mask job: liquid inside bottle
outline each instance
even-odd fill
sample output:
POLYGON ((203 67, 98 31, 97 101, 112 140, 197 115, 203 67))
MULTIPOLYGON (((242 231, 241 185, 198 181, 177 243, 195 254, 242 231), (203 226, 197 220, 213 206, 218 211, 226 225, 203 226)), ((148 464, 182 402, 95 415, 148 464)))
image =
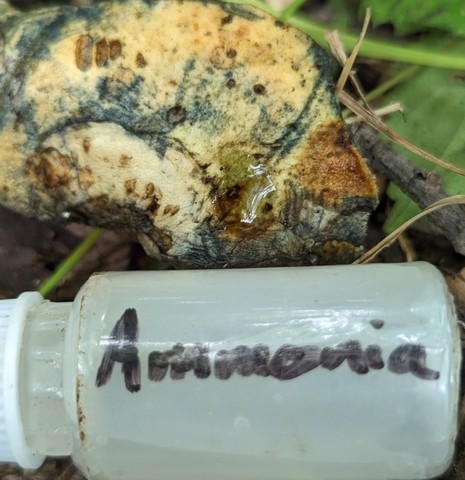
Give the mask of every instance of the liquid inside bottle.
MULTIPOLYGON (((174 480, 187 476, 200 480, 231 478, 249 480, 358 479, 428 479, 443 472, 451 461, 456 433, 460 345, 454 308, 441 274, 427 263, 416 264, 272 269, 116 273, 94 275, 81 290, 70 311, 69 319, 60 325, 62 354, 55 357, 55 367, 63 373, 52 378, 56 388, 47 412, 57 411, 55 423, 48 419, 48 427, 31 413, 25 420, 29 439, 34 438, 34 448, 48 454, 70 454, 89 478, 147 480, 157 477, 174 480), (40 447, 41 430, 47 428, 56 431, 55 444, 40 447)), ((37 366, 22 377, 28 385, 30 376, 43 375, 37 366)), ((50 352, 39 359, 50 368, 54 360, 50 352)))

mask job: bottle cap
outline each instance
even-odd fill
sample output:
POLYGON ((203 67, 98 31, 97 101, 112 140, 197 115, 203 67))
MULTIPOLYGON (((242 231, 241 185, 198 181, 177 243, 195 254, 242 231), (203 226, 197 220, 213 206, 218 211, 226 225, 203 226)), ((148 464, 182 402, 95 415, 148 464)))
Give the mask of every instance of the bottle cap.
POLYGON ((38 468, 43 462, 45 457, 37 453, 27 445, 21 414, 19 400, 19 385, 18 380, 20 353, 24 326, 28 309, 33 305, 43 302, 43 298, 38 292, 25 292, 16 299, 8 300, 0 300, 0 462, 14 462, 25 468, 38 468))

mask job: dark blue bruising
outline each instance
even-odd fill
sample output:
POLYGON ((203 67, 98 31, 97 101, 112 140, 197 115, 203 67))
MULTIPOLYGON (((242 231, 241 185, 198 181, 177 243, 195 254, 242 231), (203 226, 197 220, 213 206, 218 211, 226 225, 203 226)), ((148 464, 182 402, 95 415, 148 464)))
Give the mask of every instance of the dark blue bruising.
MULTIPOLYGON (((329 96, 331 97, 329 98, 330 102, 330 107, 333 114, 337 116, 341 116, 341 112, 340 105, 338 101, 337 96, 334 94, 329 96)), ((331 86, 328 88, 332 88, 331 86)))
MULTIPOLYGON (((103 77, 98 81, 96 89, 98 101, 81 101, 76 112, 70 112, 52 127, 37 136, 38 129, 31 114, 28 122, 31 132, 35 134, 35 141, 39 143, 55 133, 60 133, 68 127, 89 122, 109 122, 118 124, 126 130, 142 139, 163 158, 168 147, 175 141, 167 136, 176 128, 177 124, 169 121, 169 110, 177 105, 164 105, 156 110, 151 110, 149 105, 145 105, 145 109, 140 109, 140 100, 146 96, 143 91, 145 79, 141 76, 137 76, 130 84, 126 84, 112 77, 103 77), (146 110, 150 114, 143 115, 139 112, 146 110)), ((178 100, 192 92, 200 93, 193 98, 189 97, 187 105, 178 104, 186 108, 186 116, 182 123, 192 124, 210 119, 219 115, 218 111, 206 102, 202 95, 206 88, 199 88, 199 84, 194 84, 187 91, 182 91, 178 96, 178 100)), ((89 97, 84 92, 77 88, 74 94, 78 99, 85 99, 89 97)), ((187 75, 194 67, 194 61, 186 62, 185 71, 187 75)))
MULTIPOLYGON (((151 113, 141 116, 140 99, 145 97, 143 91, 145 79, 141 76, 137 76, 129 85, 110 77, 104 77, 99 80, 96 88, 99 101, 81 101, 77 112, 70 112, 51 128, 40 134, 38 139, 41 143, 52 134, 61 132, 69 126, 91 122, 109 122, 118 124, 127 131, 143 139, 151 145, 156 145, 155 151, 163 156, 171 140, 162 138, 174 130, 178 124, 169 122, 169 111, 177 105, 169 104, 165 105, 155 110, 145 109, 151 113)), ((186 116, 182 123, 192 124, 210 119, 218 116, 219 112, 206 102, 202 94, 205 89, 193 84, 189 91, 200 92, 193 98, 189 98, 188 104, 183 105, 182 101, 176 103, 186 108, 186 116)), ((84 99, 89 96, 77 89, 74 93, 76 97, 84 99)), ((176 97, 180 100, 189 92, 183 91, 176 97)), ((193 66, 193 62, 186 66, 186 71, 191 70, 193 66)))
POLYGON ((195 59, 190 59, 186 61, 183 70, 183 78, 187 78, 192 71, 194 71, 195 67, 195 59))
POLYGON ((210 79, 208 78, 202 78, 199 83, 201 88, 205 88, 205 89, 212 83, 210 79))
POLYGON ((308 98, 303 108, 294 122, 288 126, 284 134, 274 142, 281 146, 276 151, 278 158, 283 158, 288 155, 307 133, 308 131, 308 125, 311 120, 308 115, 314 102, 317 98, 317 91, 324 81, 319 74, 315 80, 314 89, 308 98))
MULTIPOLYGON (((138 100, 141 94, 143 86, 145 80, 142 76, 138 75, 128 84, 127 84, 118 79, 111 76, 109 77, 102 77, 98 80, 96 88, 99 102, 104 104, 109 103, 116 105, 122 109, 133 108, 137 106, 139 102, 138 100)), ((134 112, 127 112, 132 114, 134 112)))
MULTIPOLYGON (((204 96, 204 92, 208 90, 208 85, 212 83, 210 77, 214 76, 216 72, 210 67, 206 70, 209 76, 196 75, 192 76, 196 69, 196 64, 195 59, 186 60, 183 70, 183 78, 179 85, 175 95, 175 104, 186 109, 186 117, 183 123, 188 123, 189 125, 206 120, 210 118, 218 118, 219 111, 210 105, 204 96)), ((176 125, 170 125, 169 129, 163 129, 162 133, 167 133, 173 129, 176 125)), ((162 109, 167 111, 175 105, 168 105, 162 109)), ((159 126, 156 131, 160 131, 159 126)))
POLYGON ((47 21, 37 21, 37 23, 31 24, 31 28, 23 35, 17 45, 19 50, 28 52, 28 58, 35 59, 39 59, 50 58, 50 54, 49 45, 63 38, 63 28, 70 23, 76 21, 85 20, 88 24, 89 29, 93 23, 97 23, 101 20, 102 14, 102 7, 96 5, 86 7, 71 7, 67 6, 61 7, 58 14, 56 14, 52 22, 47 24, 47 21))
POLYGON ((307 51, 307 56, 311 57, 316 67, 323 76, 327 78, 328 82, 334 81, 337 75, 340 68, 333 58, 328 55, 326 51, 317 44, 313 42, 309 47, 307 51))
MULTIPOLYGON (((28 25, 15 47, 21 56, 19 61, 14 65, 14 69, 8 74, 10 84, 14 84, 14 80, 28 75, 36 61, 50 58, 50 44, 62 38, 63 28, 72 20, 85 20, 98 22, 101 18, 102 10, 100 6, 95 5, 90 7, 60 7, 59 13, 54 9, 50 12, 50 16, 35 19, 36 21, 28 25)), ((35 143, 37 133, 39 129, 35 121, 35 114, 36 110, 33 102, 25 104, 21 102, 24 97, 22 87, 14 96, 7 85, 4 91, 0 92, 0 131, 11 119, 11 113, 14 112, 16 116, 21 116, 29 142, 35 143), (14 98, 18 98, 21 103, 17 102, 14 98)), ((21 28, 21 24, 32 15, 34 19, 35 11, 30 14, 21 14, 19 21, 15 26, 16 29, 21 28)), ((23 85, 27 83, 27 77, 25 81, 21 81, 23 85)))
POLYGON ((10 36, 10 32, 14 34, 17 30, 19 25, 24 21, 24 14, 22 12, 18 12, 17 15, 7 17, 8 21, 4 18, 0 18, 0 32, 3 38, 7 42, 10 36))
POLYGON ((168 148, 174 148, 180 151, 187 151, 180 142, 165 135, 161 135, 157 133, 139 133, 134 135, 139 138, 148 146, 150 150, 155 151, 162 160, 164 159, 166 152, 168 148))
MULTIPOLYGON (((268 114, 267 110, 264 106, 260 106, 260 112, 259 117, 257 121, 251 130, 251 133, 257 141, 262 141, 264 135, 271 130, 275 130, 281 126, 277 122, 272 122, 268 114)), ((250 103, 255 103, 254 101, 250 103)), ((253 99, 256 101, 256 98, 253 99)))
POLYGON ((283 108, 285 112, 290 113, 294 111, 293 107, 287 102, 284 102, 283 107, 283 108))
MULTIPOLYGON (((326 79, 320 74, 315 78, 314 89, 307 98, 306 102, 295 120, 290 124, 286 126, 281 130, 283 133, 272 141, 278 147, 273 150, 274 156, 278 159, 283 158, 301 141, 302 137, 307 134, 309 121, 309 112, 316 98, 317 92, 322 83, 326 83, 326 79)), ((263 134, 269 131, 270 127, 275 127, 280 125, 271 124, 266 108, 261 106, 259 118, 256 123, 252 128, 252 132, 255 139, 260 143, 267 145, 263 140, 263 134)), ((256 95, 248 88, 244 93, 244 100, 249 104, 255 104, 257 101, 256 95)))
MULTIPOLYGON (((336 79, 340 71, 340 68, 333 58, 328 55, 318 44, 314 44, 309 47, 308 53, 312 58, 319 71, 319 75, 326 79, 328 90, 331 90, 336 79)), ((329 95, 330 105, 333 114, 339 116, 341 115, 340 105, 335 94, 329 95)))
MULTIPOLYGON (((283 158, 291 152, 294 148, 308 132, 309 114, 314 102, 319 100, 317 96, 319 88, 323 85, 327 91, 331 91, 332 65, 330 58, 320 47, 315 44, 311 44, 308 48, 307 53, 311 57, 318 69, 318 74, 315 80, 313 90, 308 97, 306 102, 303 108, 294 122, 288 126, 284 133, 280 138, 276 139, 275 143, 280 146, 276 151, 276 158, 283 158)), ((330 106, 334 114, 340 116, 340 109, 337 100, 336 95, 330 92, 329 99, 331 103, 330 106)))
POLYGON ((253 94, 252 89, 246 89, 244 92, 244 99, 247 103, 251 104, 255 104, 256 103, 256 99, 254 95, 253 94))
MULTIPOLYGON (((216 108, 208 101, 204 97, 200 95, 196 95, 195 97, 189 99, 189 103, 186 109, 186 118, 184 122, 185 123, 190 126, 200 122, 204 122, 208 123, 212 118, 220 118, 221 111, 216 108)), ((212 125, 213 128, 217 128, 219 125, 212 125)), ((197 88, 198 91, 202 92, 202 88, 197 88)), ((176 125, 172 126, 176 128, 176 125)), ((174 128, 169 129, 173 130, 174 128)))
POLYGON ((27 141, 26 147, 31 147, 36 148, 37 142, 37 135, 40 128, 35 119, 37 110, 36 103, 33 99, 26 104, 22 103, 19 107, 14 109, 15 115, 21 119, 22 119, 23 130, 26 135, 27 141))
POLYGON ((219 2, 210 2, 217 5, 226 13, 233 16, 237 16, 245 19, 251 21, 255 21, 264 18, 254 12, 252 12, 242 5, 234 4, 219 2))
MULTIPOLYGON (((13 76, 17 73, 21 74, 27 71, 27 66, 37 60, 50 59, 50 45, 63 38, 63 28, 67 26, 70 22, 84 20, 90 24, 99 22, 102 15, 102 7, 94 5, 90 7, 60 7, 60 11, 53 11, 49 14, 54 17, 48 17, 35 19, 33 11, 34 23, 29 23, 28 27, 16 45, 16 49, 23 55, 23 61, 19 62, 13 76)), ((16 28, 21 28, 18 24, 16 28)))
POLYGON ((185 85, 188 85, 188 78, 195 69, 195 59, 190 59, 185 62, 183 69, 183 75, 182 80, 180 84, 177 89, 175 96, 175 100, 177 104, 182 104, 185 96, 185 85))
POLYGON ((196 243, 190 243, 186 249, 182 256, 182 261, 194 265, 204 265, 208 268, 208 264, 217 265, 218 263, 226 265, 228 264, 228 257, 231 253, 227 250, 228 245, 221 241, 218 235, 218 231, 213 229, 210 224, 210 220, 208 220, 196 227, 196 236, 195 234, 196 243))
MULTIPOLYGON (((342 199, 339 209, 340 212, 347 215, 353 213, 355 209, 359 212, 364 212, 371 213, 377 206, 378 202, 376 197, 363 197, 359 195, 348 195, 342 199)), ((349 230, 349 236, 346 229, 341 233, 341 238, 345 239, 350 238, 364 238, 365 234, 366 228, 354 223, 351 229, 361 230, 355 234, 349 230)))
MULTIPOLYGON (((140 0, 141 3, 147 6, 152 7, 156 7, 160 2, 160 0, 140 0)), ((126 3, 131 4, 131 0, 126 1, 128 2, 123 1, 120 3, 126 3)))
MULTIPOLYGON (((15 95, 19 98, 24 98, 22 94, 22 87, 16 95, 11 90, 11 85, 21 81, 28 70, 28 65, 35 56, 44 49, 43 44, 46 37, 47 27, 57 18, 54 16, 51 18, 47 17, 37 21, 24 31, 22 36, 16 45, 18 57, 10 61, 13 68, 8 72, 9 80, 4 89, 0 94, 0 130, 10 121, 10 114, 13 112, 20 114, 22 119, 27 123, 33 120, 34 109, 26 105, 15 105, 15 95)), ((24 20, 23 16, 20 22, 16 22, 15 29, 21 28, 21 24, 24 20)), ((5 32, 6 37, 8 32, 5 32)))
MULTIPOLYGON (((175 104, 186 108, 186 117, 184 121, 191 125, 197 122, 219 117, 219 111, 207 103, 207 99, 204 97, 204 93, 211 82, 211 79, 202 75, 194 75, 193 79, 189 78, 196 68, 196 63, 194 59, 186 60, 183 70, 183 78, 179 85, 175 95, 175 104)), ((216 73, 210 66, 206 71, 213 77, 216 73)), ((167 111, 176 105, 170 105, 162 108, 167 111)), ((165 128, 162 133, 167 133, 165 128)), ((161 131, 158 127, 156 131, 161 131)))
MULTIPOLYGON (((158 117, 153 120, 152 116, 141 117, 141 115, 134 115, 138 108, 144 81, 143 76, 136 76, 132 82, 128 85, 116 79, 109 77, 103 77, 98 81, 96 89, 98 97, 98 101, 93 101, 89 102, 84 100, 87 96, 85 91, 77 88, 73 93, 79 100, 79 105, 77 111, 73 112, 67 112, 67 115, 62 117, 59 122, 55 123, 52 128, 44 131, 38 136, 39 141, 43 141, 51 135, 62 131, 68 127, 77 124, 82 124, 90 122, 108 122, 117 123, 127 130, 147 130, 153 121, 159 121, 158 117)), ((153 113, 156 117, 157 112, 153 113)))

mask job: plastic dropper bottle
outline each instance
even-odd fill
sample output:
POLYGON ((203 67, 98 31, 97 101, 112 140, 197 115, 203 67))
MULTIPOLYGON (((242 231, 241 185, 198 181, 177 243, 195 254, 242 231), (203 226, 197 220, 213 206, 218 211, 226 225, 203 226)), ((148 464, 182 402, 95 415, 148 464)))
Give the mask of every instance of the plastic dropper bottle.
POLYGON ((229 270, 105 273, 92 276, 72 303, 50 303, 36 293, 24 293, 16 300, 0 301, 1 461, 15 461, 25 468, 37 468, 46 456, 72 455, 76 464, 90 479, 177 480, 187 477, 194 480, 420 479, 438 476, 450 465, 454 446, 459 385, 460 342, 453 304, 441 274, 427 263, 352 266, 229 270))

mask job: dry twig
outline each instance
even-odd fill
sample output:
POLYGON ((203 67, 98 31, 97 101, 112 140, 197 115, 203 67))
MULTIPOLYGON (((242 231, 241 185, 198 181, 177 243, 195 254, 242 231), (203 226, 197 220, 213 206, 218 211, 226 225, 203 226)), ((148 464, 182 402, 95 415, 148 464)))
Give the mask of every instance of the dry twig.
MULTIPOLYGON (((371 128, 365 125, 355 124, 350 126, 354 142, 362 154, 367 160, 371 169, 376 173, 395 183, 414 201, 422 208, 426 207, 438 201, 445 201, 448 197, 443 189, 441 180, 437 174, 424 172, 416 167, 407 159, 386 142, 371 128)), ((455 250, 465 256, 465 206, 452 204, 431 214, 431 220, 451 242, 455 250)))
POLYGON ((465 170, 447 162, 424 150, 401 137, 389 127, 378 117, 369 110, 361 105, 347 93, 342 90, 339 94, 339 100, 369 125, 385 135, 399 145, 431 162, 444 168, 459 174, 465 176, 465 170))
POLYGON ((454 205, 465 205, 465 195, 456 195, 442 199, 430 205, 421 212, 407 221, 387 236, 380 242, 355 261, 353 262, 354 264, 367 263, 382 251, 396 241, 401 234, 414 223, 425 216, 430 214, 444 207, 454 205))
POLYGON ((426 207, 425 211, 405 223, 354 263, 360 263, 369 260, 400 236, 405 229, 417 220, 427 214, 431 214, 433 222, 439 227, 441 231, 452 243, 457 252, 465 255, 465 211, 463 206, 465 196, 448 197, 443 190, 440 178, 437 174, 431 173, 427 174, 418 169, 408 160, 397 152, 377 135, 373 129, 388 136, 391 140, 425 159, 461 175, 465 175, 465 170, 450 164, 402 138, 382 121, 378 114, 372 110, 366 101, 355 76, 351 70, 367 28, 370 12, 366 14, 362 31, 351 55, 347 58, 336 31, 326 35, 332 52, 344 67, 337 83, 336 91, 340 101, 354 113, 360 120, 365 122, 373 128, 363 125, 352 125, 351 128, 355 143, 362 154, 367 160, 373 171, 394 182, 421 207, 426 207), (361 100, 366 106, 361 105, 342 89, 348 77, 350 78, 361 100))

